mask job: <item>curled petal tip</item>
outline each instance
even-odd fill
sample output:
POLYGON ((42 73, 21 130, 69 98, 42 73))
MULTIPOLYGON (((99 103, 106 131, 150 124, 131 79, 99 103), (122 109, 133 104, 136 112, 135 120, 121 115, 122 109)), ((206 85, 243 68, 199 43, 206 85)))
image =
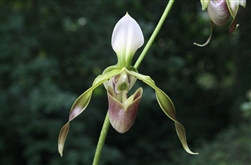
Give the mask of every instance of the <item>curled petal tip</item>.
POLYGON ((194 155, 198 155, 200 153, 194 152, 192 152, 188 146, 186 143, 186 145, 182 144, 185 151, 190 154, 194 155))
POLYGON ((71 124, 67 123, 61 128, 58 139, 58 150, 62 158, 63 154, 63 151, 66 138, 69 130, 70 125, 71 124))
POLYGON ((208 39, 205 43, 201 44, 199 44, 195 42, 193 44, 197 46, 202 47, 206 46, 210 41, 210 39, 208 39))
POLYGON ((185 148, 183 145, 183 147, 187 153, 191 154, 192 155, 198 155, 200 153, 192 152, 187 145, 185 148))
POLYGON ((58 150, 60 154, 61 157, 63 157, 63 145, 61 144, 58 145, 58 150))
POLYGON ((181 124, 177 121, 175 121, 175 126, 177 134, 184 149, 187 153, 195 155, 199 153, 192 152, 189 148, 187 143, 185 129, 182 124, 181 124))
POLYGON ((198 155, 199 153, 192 152, 190 149, 185 151, 188 153, 194 155, 198 155))
POLYGON ((213 27, 214 25, 212 21, 210 21, 210 35, 206 42, 203 44, 194 43, 194 45, 201 47, 203 47, 207 45, 210 41, 211 40, 213 31, 213 27))
POLYGON ((199 44, 195 42, 193 44, 200 47, 204 47, 204 46, 208 45, 209 41, 210 42, 212 34, 211 34, 205 43, 201 44, 199 44))

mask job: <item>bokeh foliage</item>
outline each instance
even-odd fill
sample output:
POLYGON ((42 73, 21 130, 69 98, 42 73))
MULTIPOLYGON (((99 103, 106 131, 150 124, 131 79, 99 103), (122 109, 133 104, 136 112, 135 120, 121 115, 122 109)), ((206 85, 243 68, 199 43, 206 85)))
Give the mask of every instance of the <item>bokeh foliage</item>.
MULTIPOLYGON (((117 21, 127 12, 138 21, 147 41, 163 11, 167 2, 162 0, 148 1, 96 1, 64 1, 48 0, 44 1, 34 0, 1 0, 1 55, 1 141, 0 145, 1 159, 1 164, 9 165, 18 164, 36 165, 79 164, 91 164, 99 134, 107 108, 107 101, 106 92, 103 87, 96 89, 90 104, 86 111, 79 117, 72 122, 64 153, 64 158, 60 157, 57 151, 57 139, 60 128, 67 121, 69 109, 76 98, 90 86, 95 77, 101 73, 108 66, 116 63, 116 56, 111 47, 110 41, 113 28, 117 21)), ((176 107, 178 119, 185 126, 188 138, 188 142, 192 150, 201 153, 197 156, 188 155, 182 148, 175 132, 173 123, 166 117, 158 106, 153 90, 138 81, 135 86, 144 86, 144 92, 135 124, 127 134, 120 134, 110 128, 100 164, 111 165, 115 164, 130 165, 192 164, 243 165, 250 164, 251 148, 249 140, 251 136, 250 127, 251 54, 250 33, 251 29, 250 6, 248 1, 246 10, 241 8, 237 17, 240 27, 231 35, 226 32, 227 26, 215 27, 211 43, 203 48, 194 46, 193 42, 204 42, 209 34, 209 20, 206 12, 202 12, 199 1, 176 1, 161 31, 140 67, 139 72, 149 75, 155 80, 156 84, 171 97, 176 107)), ((135 54, 136 58, 142 49, 135 54)))

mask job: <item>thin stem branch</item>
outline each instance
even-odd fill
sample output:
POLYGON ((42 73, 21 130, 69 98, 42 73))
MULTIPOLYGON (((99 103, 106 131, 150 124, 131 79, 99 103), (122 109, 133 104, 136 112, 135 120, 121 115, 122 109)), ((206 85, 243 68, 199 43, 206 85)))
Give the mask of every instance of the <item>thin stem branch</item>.
POLYGON ((110 125, 108 112, 107 112, 102 128, 98 142, 96 149, 95 154, 93 161, 93 165, 98 165, 102 151, 104 144, 107 134, 110 125))
POLYGON ((159 21, 155 29, 147 43, 139 57, 136 62, 134 66, 136 68, 138 68, 140 64, 144 58, 147 52, 151 46, 153 42, 160 30, 164 22, 172 7, 175 0, 169 0, 169 1, 159 21))

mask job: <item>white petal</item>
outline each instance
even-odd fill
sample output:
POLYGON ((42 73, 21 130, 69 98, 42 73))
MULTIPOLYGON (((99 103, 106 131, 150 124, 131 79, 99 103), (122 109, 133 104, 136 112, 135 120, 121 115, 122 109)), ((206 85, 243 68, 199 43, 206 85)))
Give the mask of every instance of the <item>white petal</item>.
POLYGON ((133 56, 137 49, 143 45, 144 41, 143 33, 142 32, 140 27, 136 21, 127 13, 126 14, 126 15, 119 20, 115 26, 112 36, 112 47, 113 49, 116 53, 119 59, 123 59, 125 63, 130 63, 131 59, 132 61, 133 56))

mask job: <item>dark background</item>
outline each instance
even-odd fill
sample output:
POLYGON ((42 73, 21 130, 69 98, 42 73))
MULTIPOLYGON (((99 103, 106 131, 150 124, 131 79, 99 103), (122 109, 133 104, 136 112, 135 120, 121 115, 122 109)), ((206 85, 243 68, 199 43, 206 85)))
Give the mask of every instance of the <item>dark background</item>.
MULTIPOLYGON (((163 0, 147 1, 99 1, 95 0, 91 1, 19 0, 1 0, 1 7, 1 103, 1 141, 0 145, 1 159, 1 165, 91 165, 97 141, 107 109, 107 96, 103 86, 97 88, 87 109, 77 118, 72 123, 65 147, 64 157, 60 157, 57 150, 57 140, 59 131, 68 118, 69 110, 75 99, 89 87, 95 78, 107 67, 116 63, 116 56, 111 47, 111 34, 116 23, 127 11, 140 25, 147 42, 168 2, 163 0)), ((178 119, 186 128, 188 143, 192 151, 201 153, 196 156, 187 154, 183 149, 176 134, 173 122, 167 118, 158 105, 153 90, 138 80, 135 87, 141 86, 145 89, 134 126, 126 134, 119 134, 111 127, 109 131, 101 159, 100 165, 203 165, 246 165, 251 164, 251 153, 250 148, 251 126, 250 122, 251 112, 251 34, 251 6, 248 0, 246 9, 240 7, 237 17, 237 21, 241 25, 234 33, 228 34, 227 28, 231 20, 223 27, 215 27, 212 39, 208 46, 201 48, 193 45, 193 42, 203 43, 209 35, 209 22, 207 12, 201 10, 200 0, 188 1, 177 0, 174 5, 154 43, 139 68, 139 72, 150 76, 154 79, 157 85, 170 96, 176 106, 178 119)), ((135 55, 134 61, 136 60, 143 48, 140 48, 135 55)))

